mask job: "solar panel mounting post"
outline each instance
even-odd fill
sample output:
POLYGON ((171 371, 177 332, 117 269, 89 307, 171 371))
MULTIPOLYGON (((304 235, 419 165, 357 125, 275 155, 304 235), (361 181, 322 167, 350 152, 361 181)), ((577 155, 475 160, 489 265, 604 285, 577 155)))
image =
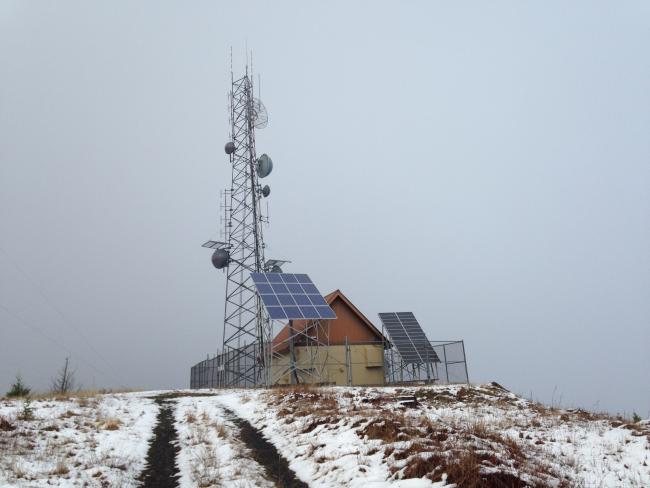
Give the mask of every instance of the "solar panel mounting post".
POLYGON ((295 344, 294 345, 295 331, 293 325, 293 320, 289 320, 288 327, 290 336, 289 339, 290 368, 291 368, 291 384, 298 384, 299 382, 296 365, 295 344))

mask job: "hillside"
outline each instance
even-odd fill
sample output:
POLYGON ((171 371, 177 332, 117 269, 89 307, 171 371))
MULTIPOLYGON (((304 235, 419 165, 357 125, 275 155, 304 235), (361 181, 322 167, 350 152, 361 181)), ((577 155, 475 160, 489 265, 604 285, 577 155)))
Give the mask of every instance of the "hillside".
POLYGON ((380 487, 483 486, 650 487, 650 426, 647 421, 633 424, 620 419, 578 410, 553 409, 528 401, 494 384, 475 386, 426 386, 403 388, 289 388, 269 390, 150 392, 94 395, 66 398, 32 400, 32 418, 23 419, 23 401, 3 400, 0 404, 0 486, 247 486, 380 487))

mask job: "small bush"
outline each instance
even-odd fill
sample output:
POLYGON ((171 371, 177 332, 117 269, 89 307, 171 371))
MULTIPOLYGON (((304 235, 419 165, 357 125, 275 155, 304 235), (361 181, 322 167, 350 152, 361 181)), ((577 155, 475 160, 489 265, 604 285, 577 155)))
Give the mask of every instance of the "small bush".
POLYGON ((24 384, 20 375, 17 375, 15 382, 11 385, 11 389, 7 392, 6 396, 9 398, 27 397, 30 393, 31 389, 24 384))
POLYGON ((640 415, 639 415, 635 412, 633 412, 632 419, 632 420, 634 423, 638 423, 641 422, 642 419, 640 415))
POLYGON ((33 408, 31 404, 31 399, 28 397, 26 397, 24 402, 23 403, 23 407, 18 417, 21 420, 28 421, 33 419, 33 408))

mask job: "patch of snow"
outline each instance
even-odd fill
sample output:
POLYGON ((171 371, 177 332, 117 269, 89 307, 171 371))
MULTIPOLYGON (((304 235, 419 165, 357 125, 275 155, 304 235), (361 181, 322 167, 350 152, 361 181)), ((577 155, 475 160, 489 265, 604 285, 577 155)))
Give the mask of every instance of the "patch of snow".
POLYGON ((138 477, 144 466, 149 442, 156 419, 158 408, 151 400, 138 395, 128 394, 110 394, 59 400, 34 400, 31 404, 33 411, 33 420, 20 420, 24 402, 17 400, 7 400, 0 402, 0 416, 13 426, 13 430, 0 430, 0 487, 27 486, 32 487, 98 485, 103 482, 109 486, 134 486, 138 477))
POLYGON ((175 414, 175 427, 177 431, 180 450, 177 456, 177 463, 180 473, 180 488, 190 488, 199 486, 259 487, 273 488, 275 484, 266 479, 264 468, 251 458, 246 447, 238 438, 238 429, 229 418, 215 397, 203 396, 199 397, 183 397, 178 399, 175 414))
POLYGON ((268 405, 266 391, 235 391, 217 397, 227 407, 262 431, 265 436, 283 454, 298 477, 313 487, 385 488, 389 486, 405 488, 427 488, 446 485, 442 483, 435 483, 427 479, 390 480, 390 473, 381 452, 372 452, 379 442, 363 440, 356 433, 349 419, 341 418, 330 430, 319 426, 307 433, 303 432, 312 419, 304 417, 287 424, 279 418, 277 409, 268 405))

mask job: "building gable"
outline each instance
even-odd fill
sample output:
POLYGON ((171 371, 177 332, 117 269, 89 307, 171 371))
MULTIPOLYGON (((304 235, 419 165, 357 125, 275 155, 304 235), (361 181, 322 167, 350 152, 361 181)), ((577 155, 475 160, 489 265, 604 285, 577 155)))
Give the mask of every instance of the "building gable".
MULTIPOLYGON (((352 303, 339 289, 323 297, 336 313, 337 318, 329 321, 329 345, 340 345, 345 344, 346 336, 349 343, 382 343, 385 339, 381 333, 352 303)), ((273 340, 275 351, 281 353, 288 349, 287 341, 289 337, 288 325, 285 325, 273 340)), ((298 331, 303 330, 309 321, 302 320, 293 320, 293 327, 298 331)))

